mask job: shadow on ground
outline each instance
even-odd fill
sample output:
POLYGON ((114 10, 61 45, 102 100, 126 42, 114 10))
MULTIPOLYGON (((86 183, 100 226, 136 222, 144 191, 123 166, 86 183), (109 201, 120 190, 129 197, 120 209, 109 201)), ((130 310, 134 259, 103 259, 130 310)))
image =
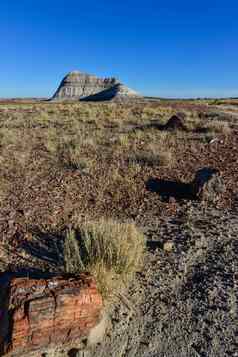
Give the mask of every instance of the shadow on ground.
POLYGON ((149 191, 158 193, 162 199, 166 201, 170 199, 171 198, 173 198, 177 200, 195 200, 195 196, 192 192, 192 185, 189 183, 185 183, 174 181, 159 179, 154 178, 150 178, 146 183, 146 187, 149 191))
POLYGON ((147 240, 146 245, 146 246, 148 250, 148 251, 153 252, 158 249, 162 249, 163 247, 163 245, 161 241, 151 241, 147 240))
POLYGON ((25 241, 22 245, 22 249, 31 256, 40 260, 51 267, 58 268, 62 268, 64 260, 63 259, 63 248, 64 242, 62 236, 54 234, 46 233, 41 232, 35 229, 32 233, 33 238, 29 241, 25 241))

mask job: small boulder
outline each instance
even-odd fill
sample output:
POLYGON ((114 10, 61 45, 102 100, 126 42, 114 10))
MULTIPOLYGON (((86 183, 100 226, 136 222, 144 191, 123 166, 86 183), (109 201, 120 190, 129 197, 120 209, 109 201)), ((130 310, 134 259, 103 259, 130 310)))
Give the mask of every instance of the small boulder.
POLYGON ((196 199, 210 203, 215 203, 219 201, 221 194, 225 191, 225 187, 221 176, 218 170, 211 168, 205 168, 198 170, 193 181, 191 182, 191 186, 192 192, 196 199))
POLYGON ((164 243, 163 246, 163 250, 168 253, 172 252, 174 249, 174 243, 172 241, 168 241, 164 243))
POLYGON ((177 113, 177 114, 172 116, 164 126, 163 129, 166 130, 171 131, 180 130, 184 131, 186 130, 185 121, 185 114, 183 113, 177 113))

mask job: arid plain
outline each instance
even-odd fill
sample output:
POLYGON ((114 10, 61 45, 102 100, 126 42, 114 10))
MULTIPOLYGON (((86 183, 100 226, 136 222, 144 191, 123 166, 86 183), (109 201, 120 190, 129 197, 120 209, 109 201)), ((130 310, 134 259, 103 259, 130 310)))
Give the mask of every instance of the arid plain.
POLYGON ((117 263, 122 265, 120 272, 105 258, 102 265, 94 264, 92 256, 88 268, 91 274, 95 276, 104 299, 107 313, 107 326, 105 335, 99 344, 75 351, 75 356, 195 356, 209 357, 238 356, 237 301, 238 268, 237 264, 238 204, 238 100, 151 100, 142 98, 134 101, 93 103, 86 102, 8 101, 0 101, 0 193, 1 271, 61 272, 67 267, 72 270, 66 259, 69 252, 65 246, 65 240, 76 239, 71 235, 80 227, 100 227, 104 237, 109 236, 104 249, 111 246, 109 229, 120 242, 120 234, 130 234, 133 240, 132 246, 120 246, 124 260, 117 259, 117 263), (191 191, 191 185, 198 170, 212 167, 218 174, 224 188, 215 198, 216 186, 208 187, 205 196, 195 196, 191 191), (173 115, 176 119, 173 125, 166 125, 173 115))

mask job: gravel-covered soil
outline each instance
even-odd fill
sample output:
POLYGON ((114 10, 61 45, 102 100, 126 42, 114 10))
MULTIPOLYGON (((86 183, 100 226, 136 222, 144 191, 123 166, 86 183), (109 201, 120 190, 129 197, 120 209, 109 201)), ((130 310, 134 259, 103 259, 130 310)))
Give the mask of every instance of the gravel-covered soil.
POLYGON ((62 252, 63 243, 62 239, 65 229, 88 218, 95 220, 102 217, 111 218, 124 222, 134 222, 145 234, 147 246, 143 269, 137 273, 129 289, 116 295, 115 302, 108 310, 108 329, 103 341, 94 348, 80 351, 73 356, 124 357, 209 357, 238 356, 238 168, 238 145, 237 112, 201 103, 157 103, 137 106, 105 105, 99 106, 81 105, 15 104, 3 103, 0 107, 0 232, 1 239, 0 270, 60 271, 63 265, 62 252), (209 167, 219 170, 226 189, 216 206, 190 200, 184 191, 196 172, 203 167, 209 167), (52 147, 51 136, 55 140, 63 135, 80 142, 80 157, 88 170, 73 169, 63 165, 56 149, 52 147), (200 131, 163 132, 158 129, 171 115, 180 110, 188 111, 188 116, 200 120, 200 131), (215 120, 228 123, 232 131, 207 132, 203 126, 215 120), (152 184, 159 180, 169 187, 173 187, 173 192, 158 193, 152 184), (162 165, 158 159, 162 151, 167 156, 167 164, 162 165), (141 158, 131 164, 136 155, 141 158))
POLYGON ((178 216, 164 221, 154 218, 147 226, 145 221, 143 229, 148 239, 148 250, 143 271, 136 276, 134 283, 121 299, 120 304, 116 305, 110 315, 111 327, 105 339, 90 356, 151 356, 155 357, 194 356, 211 357, 238 356, 238 262, 237 258, 238 250, 238 211, 220 211, 214 208, 207 209, 199 205, 187 205, 178 216), (167 253, 163 248, 164 242, 173 242, 173 250, 167 253))

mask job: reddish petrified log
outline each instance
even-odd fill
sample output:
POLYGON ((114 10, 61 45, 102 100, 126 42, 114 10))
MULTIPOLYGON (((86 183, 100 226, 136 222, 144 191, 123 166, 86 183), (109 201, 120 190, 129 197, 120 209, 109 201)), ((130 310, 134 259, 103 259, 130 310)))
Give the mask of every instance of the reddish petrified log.
POLYGON ((93 327, 98 324, 102 310, 103 305, 101 296, 97 290, 95 282, 93 278, 85 273, 75 277, 58 276, 47 279, 43 278, 36 279, 23 277, 21 278, 11 277, 0 284, 1 292, 0 328, 1 344, 1 355, 9 354, 9 356, 26 356, 34 351, 37 357, 37 351, 41 351, 58 346, 72 346, 81 339, 87 337, 93 327))

